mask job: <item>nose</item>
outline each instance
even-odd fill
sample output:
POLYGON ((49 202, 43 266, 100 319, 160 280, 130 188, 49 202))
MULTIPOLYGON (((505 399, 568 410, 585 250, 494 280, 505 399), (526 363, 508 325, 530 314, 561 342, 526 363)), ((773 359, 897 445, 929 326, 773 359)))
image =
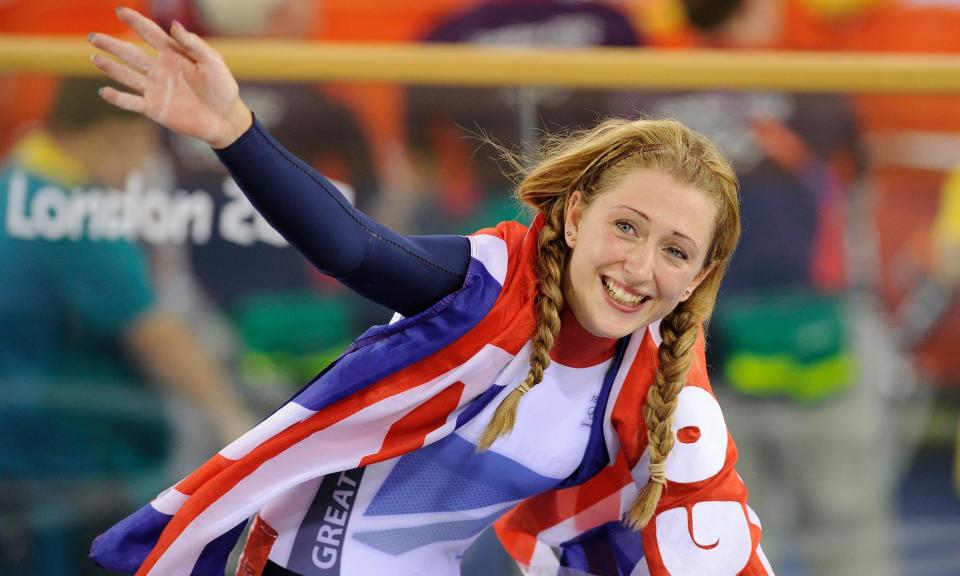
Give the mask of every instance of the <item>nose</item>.
POLYGON ((653 274, 655 258, 655 246, 649 242, 644 242, 632 247, 628 252, 624 264, 625 281, 629 282, 632 285, 643 285, 649 283, 653 278, 653 274))

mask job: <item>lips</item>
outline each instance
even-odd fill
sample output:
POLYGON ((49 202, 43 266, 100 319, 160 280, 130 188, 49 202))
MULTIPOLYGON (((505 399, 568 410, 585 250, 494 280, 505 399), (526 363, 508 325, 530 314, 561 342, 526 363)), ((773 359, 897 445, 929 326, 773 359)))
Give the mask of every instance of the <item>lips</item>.
POLYGON ((631 312, 643 306, 646 302, 650 300, 651 296, 634 292, 625 286, 605 276, 601 276, 601 280, 608 299, 616 308, 631 312))

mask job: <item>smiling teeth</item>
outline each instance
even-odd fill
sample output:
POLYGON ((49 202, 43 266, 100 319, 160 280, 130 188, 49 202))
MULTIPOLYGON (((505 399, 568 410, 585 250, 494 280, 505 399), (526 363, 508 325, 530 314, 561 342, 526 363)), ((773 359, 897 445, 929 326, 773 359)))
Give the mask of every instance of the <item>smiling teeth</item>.
POLYGON ((645 298, 641 296, 635 295, 627 292, 621 288, 611 280, 607 278, 604 278, 603 283, 608 293, 614 301, 624 305, 634 307, 639 305, 645 298))

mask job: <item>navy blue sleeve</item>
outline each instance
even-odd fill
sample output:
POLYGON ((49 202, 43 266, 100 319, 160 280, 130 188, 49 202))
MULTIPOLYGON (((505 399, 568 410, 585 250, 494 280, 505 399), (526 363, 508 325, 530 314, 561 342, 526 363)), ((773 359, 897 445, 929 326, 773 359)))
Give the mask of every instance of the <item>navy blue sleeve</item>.
POLYGON ((379 224, 352 206, 327 178, 294 156, 273 139, 259 123, 254 121, 253 126, 230 146, 216 151, 220 159, 254 206, 281 234, 319 269, 365 297, 406 316, 422 311, 444 296, 461 288, 471 256, 469 240, 461 236, 403 236, 379 224))

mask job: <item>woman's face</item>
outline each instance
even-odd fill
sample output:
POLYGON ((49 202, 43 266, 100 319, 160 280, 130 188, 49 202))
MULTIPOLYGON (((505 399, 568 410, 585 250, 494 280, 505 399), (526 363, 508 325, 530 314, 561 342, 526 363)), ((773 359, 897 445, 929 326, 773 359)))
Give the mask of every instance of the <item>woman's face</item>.
POLYGON ((611 338, 623 337, 665 316, 692 292, 710 270, 703 267, 712 238, 718 211, 705 193, 691 185, 681 183, 665 171, 639 168, 627 173, 607 191, 598 195, 589 206, 584 206, 580 192, 574 193, 568 201, 565 227, 565 240, 573 251, 564 273, 563 286, 565 300, 582 326, 596 336, 611 338))

